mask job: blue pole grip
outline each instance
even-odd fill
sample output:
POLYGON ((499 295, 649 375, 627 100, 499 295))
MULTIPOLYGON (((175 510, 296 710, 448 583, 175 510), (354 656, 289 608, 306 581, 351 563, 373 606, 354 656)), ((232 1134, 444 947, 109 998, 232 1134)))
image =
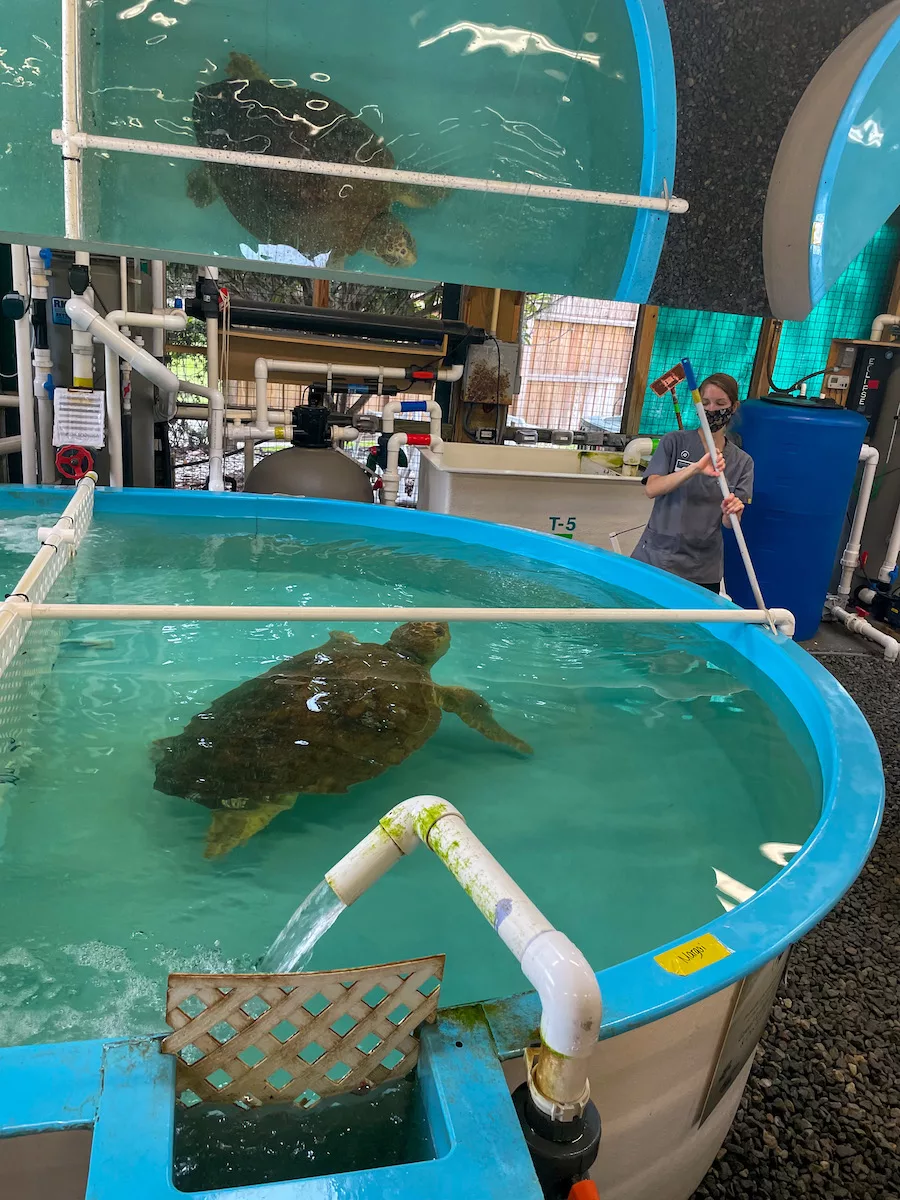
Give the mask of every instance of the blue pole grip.
POLYGON ((696 375, 690 359, 684 358, 682 363, 688 387, 691 392, 697 391, 698 387, 696 375))

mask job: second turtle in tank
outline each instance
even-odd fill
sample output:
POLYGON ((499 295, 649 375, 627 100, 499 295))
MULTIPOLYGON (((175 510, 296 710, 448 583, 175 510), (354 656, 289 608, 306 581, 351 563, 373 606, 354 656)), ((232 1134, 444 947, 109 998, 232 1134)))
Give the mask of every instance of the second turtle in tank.
MULTIPOLYGON (((188 178, 188 195, 198 207, 206 207, 219 195, 237 221, 263 244, 290 245, 310 259, 330 253, 328 266, 340 268, 346 258, 364 250, 392 267, 409 268, 418 260, 414 238, 392 209, 394 202, 415 208, 433 206, 447 193, 436 189, 354 178, 210 163, 196 168, 188 178)), ((195 93, 193 118, 196 141, 202 147, 300 159, 392 169, 396 162, 386 143, 361 118, 323 94, 295 86, 277 86, 249 56, 232 53, 226 69, 226 79, 209 84, 195 93)))
POLYGON ((532 748, 498 724, 487 701, 466 688, 440 686, 431 680, 430 669, 449 650, 449 626, 439 622, 420 622, 399 627, 385 644, 361 643, 348 633, 336 632, 324 646, 300 654, 232 690, 192 719, 181 734, 154 743, 155 790, 194 801, 213 811, 205 856, 221 856, 248 840, 284 810, 291 808, 300 794, 343 794, 356 784, 373 779, 421 748, 437 730, 443 712, 454 713, 477 732, 524 755, 532 748))

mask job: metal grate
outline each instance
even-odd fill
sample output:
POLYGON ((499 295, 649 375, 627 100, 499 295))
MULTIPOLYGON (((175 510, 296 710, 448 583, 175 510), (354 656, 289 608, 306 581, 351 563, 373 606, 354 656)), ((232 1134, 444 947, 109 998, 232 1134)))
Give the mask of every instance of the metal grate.
POLYGON ((186 1107, 205 1100, 227 1101, 244 1108, 289 1101, 309 1109, 325 1096, 366 1090, 407 1074, 416 1064, 420 1044, 414 1035, 423 1022, 435 1019, 444 967, 444 955, 404 962, 351 970, 301 974, 255 975, 171 975, 168 988, 167 1021, 174 1031, 162 1042, 163 1051, 176 1056, 176 1095, 186 1107))
MULTIPOLYGON (((742 397, 748 394, 762 322, 761 318, 676 309, 661 309, 649 372, 649 381, 657 380, 685 357, 690 357, 700 380, 715 372, 726 372, 737 379, 742 397)), ((657 436, 678 428, 671 399, 667 396, 661 398, 648 388, 645 398, 641 422, 641 433, 657 436)), ((696 414, 683 384, 680 393, 682 413, 685 427, 692 428, 698 425, 696 414)))
MULTIPOLYGON (((874 318, 886 310, 900 253, 900 226, 886 225, 876 235, 804 322, 784 322, 777 358, 777 365, 773 373, 778 387, 788 389, 795 381, 825 368, 833 338, 868 339, 874 318)), ((809 384, 810 394, 818 394, 822 380, 812 379, 809 384)))
POLYGON ((528 295, 521 367, 521 390, 512 413, 525 424, 542 428, 620 430, 620 426, 639 310, 637 305, 572 297, 528 295))

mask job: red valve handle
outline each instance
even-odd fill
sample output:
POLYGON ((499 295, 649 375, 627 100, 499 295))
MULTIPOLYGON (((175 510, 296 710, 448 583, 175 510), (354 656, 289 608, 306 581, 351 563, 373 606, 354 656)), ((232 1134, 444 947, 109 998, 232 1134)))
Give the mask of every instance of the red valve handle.
POLYGON ((57 469, 64 478, 71 480, 78 481, 94 469, 94 459, 90 452, 83 447, 75 445, 68 445, 60 448, 57 452, 55 462, 57 469))

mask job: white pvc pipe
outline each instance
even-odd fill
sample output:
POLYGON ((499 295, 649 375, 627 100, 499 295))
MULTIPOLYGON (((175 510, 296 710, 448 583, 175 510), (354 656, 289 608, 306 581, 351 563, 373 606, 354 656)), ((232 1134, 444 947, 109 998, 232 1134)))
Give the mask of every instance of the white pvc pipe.
POLYGON ((81 297, 72 297, 67 301, 66 311, 72 321, 73 331, 88 334, 113 350, 118 357, 130 363, 132 367, 166 393, 176 392, 182 387, 177 378, 147 351, 126 337, 119 329, 103 318, 81 297))
POLYGON ((109 481, 112 488, 124 488, 124 470, 121 401, 121 387, 119 358, 110 346, 104 346, 104 366, 106 390, 107 435, 109 462, 109 481))
POLYGON ((21 452, 22 440, 21 435, 14 435, 0 438, 0 455, 7 455, 21 452))
POLYGON ((864 445, 860 452, 859 461, 863 463, 864 467, 857 504, 847 546, 841 559, 842 573, 838 589, 838 597, 845 598, 850 595, 853 578, 860 561, 861 540, 879 460, 879 452, 874 446, 864 445))
POLYGON ((623 453, 623 475, 634 477, 641 465, 643 458, 648 457, 652 454, 653 442, 649 437, 638 437, 629 442, 623 453))
MULTIPOLYGON (((151 306, 154 311, 166 309, 166 264, 160 260, 151 260, 151 279, 152 297, 151 306)), ((165 338, 162 329, 154 328, 151 345, 151 351, 156 358, 161 359, 165 356, 165 338)))
MULTIPOLYGON (((395 506, 399 492, 399 457, 401 447, 408 444, 408 435, 404 433, 394 433, 389 437, 386 463, 386 467, 383 478, 383 503, 388 506, 395 506)), ((443 453, 444 443, 440 436, 432 434, 429 448, 436 454, 443 453)), ((432 418, 432 428, 434 428, 434 418, 432 418)), ((393 425, 393 418, 391 418, 391 428, 393 425)), ((439 406, 435 406, 440 414, 439 406)), ((440 417, 437 424, 440 426, 440 417)))
POLYGON ((885 329, 892 326, 896 326, 900 325, 900 314, 895 314, 885 313, 876 317, 872 325, 870 336, 870 341, 881 341, 885 329))
MULTIPOLYGON (((73 330, 82 330, 105 345, 166 394, 171 395, 181 391, 206 397, 209 403, 210 437, 210 491, 224 491, 224 398, 219 390, 179 379, 151 354, 124 336, 118 328, 103 318, 81 298, 73 297, 67 302, 66 309, 72 321, 73 330)), ((163 318, 154 316, 153 320, 184 321, 184 315, 174 313, 163 318)), ((139 321, 149 320, 148 315, 138 314, 139 321)))
MULTIPOLYGON (((36 439, 30 316, 26 312, 21 319, 15 321, 16 368, 18 389, 23 483, 27 486, 35 486, 37 482, 36 439)), ((25 246, 14 244, 11 248, 13 289, 25 298, 29 297, 27 258, 27 252, 25 246)))
POLYGON ((582 1112, 590 1096, 586 1063, 598 1041, 602 1016, 602 1001, 597 977, 583 954, 548 921, 468 827, 457 808, 436 796, 420 796, 399 805, 384 817, 378 827, 324 876, 338 898, 348 906, 421 841, 441 859, 522 966, 523 973, 537 990, 541 1003, 541 1047, 534 1072, 529 1071, 529 1088, 533 1099, 544 1112, 558 1120, 571 1120, 582 1112))
MULTIPOLYGON (((34 396, 37 408, 37 423, 38 461, 41 484, 54 484, 56 480, 56 469, 52 441, 53 403, 46 386, 51 377, 52 367, 52 356, 48 348, 39 348, 35 345, 33 352, 33 382, 34 396)), ((39 247, 30 245, 27 249, 30 274, 32 300, 49 301, 49 280, 39 247)))
POLYGON ((223 394, 217 389, 182 380, 179 384, 180 390, 195 395, 206 397, 209 405, 209 492, 224 492, 225 403, 223 394))
POLYGON ((879 570, 878 579, 881 583, 888 584, 892 582, 893 574, 897 567, 900 556, 900 508, 898 508, 891 534, 884 562, 879 570))
POLYGON ((207 605, 58 604, 37 606, 31 616, 37 619, 270 622, 321 622, 400 623, 411 621, 548 623, 625 624, 728 624, 767 625, 770 615, 779 631, 789 638, 794 632, 794 616, 786 609, 772 609, 768 611, 725 608, 677 610, 663 609, 583 609, 403 607, 212 606, 207 605))
MULTIPOLYGON (((542 199, 672 213, 686 213, 689 207, 687 201, 674 197, 654 197, 467 177, 361 166, 356 164, 332 163, 310 159, 212 149, 192 144, 166 143, 111 137, 79 132, 67 140, 74 147, 228 165, 354 179, 492 194, 512 195, 525 199, 542 199)), ((63 145, 65 139, 63 130, 52 130, 53 144, 63 145)))
MULTIPOLYGON (((93 388, 93 346, 91 336, 73 322, 72 331, 73 388, 93 388)), ((73 295, 72 299, 80 300, 93 311, 94 298, 93 289, 89 287, 81 298, 73 295)), ((87 252, 75 251, 75 263, 90 268, 90 256, 87 252)))
MULTIPOLYGON (((110 486, 114 488, 124 487, 124 462, 122 436, 120 360, 112 346, 104 345, 104 356, 106 387, 106 403, 108 434, 108 448, 110 464, 110 486)), ((123 308, 109 313, 105 319, 115 329, 120 330, 124 327, 183 330, 186 326, 186 314, 179 312, 160 314, 135 313, 123 308)))
MULTIPOLYGON (((415 403, 419 405, 424 405, 430 419, 430 433, 433 439, 441 440, 443 415, 440 406, 433 398, 415 397, 411 401, 398 398, 389 399, 384 406, 382 418, 382 429, 384 433, 393 434, 396 416, 402 416, 404 403, 415 403)), ((459 366, 438 374, 440 381, 454 382, 462 377, 463 367, 459 366)))
POLYGON ((868 621, 854 614, 849 613, 838 604, 834 604, 830 608, 831 615, 843 624, 852 632, 860 635, 880 645, 884 650, 884 657, 889 662, 895 662, 900 654, 900 642, 889 635, 877 629, 868 621))
POLYGON ((77 139, 81 126, 81 65, 79 20, 80 16, 79 0, 63 0, 61 41, 62 95, 62 127, 58 143, 62 148, 64 179, 64 205, 66 238, 80 242, 83 238, 82 174, 82 148, 77 139))
MULTIPOLYGON (((332 376, 336 375, 347 378, 371 379, 376 377, 386 380, 407 380, 407 373, 404 368, 394 367, 351 365, 258 358, 255 362, 254 370, 256 403, 256 427, 264 430, 268 425, 268 379, 271 372, 332 376)), ((464 369, 461 364, 451 368, 439 370, 435 375, 436 382, 455 382, 462 378, 464 369)), ((386 417, 392 404, 397 406, 393 411, 400 412, 399 401, 389 400, 384 409, 386 417)), ((433 404, 440 415, 440 408, 430 399, 429 410, 433 404)), ((386 432, 393 432, 393 424, 384 427, 386 432)), ((439 437, 441 431, 439 426, 435 435, 439 437)))

